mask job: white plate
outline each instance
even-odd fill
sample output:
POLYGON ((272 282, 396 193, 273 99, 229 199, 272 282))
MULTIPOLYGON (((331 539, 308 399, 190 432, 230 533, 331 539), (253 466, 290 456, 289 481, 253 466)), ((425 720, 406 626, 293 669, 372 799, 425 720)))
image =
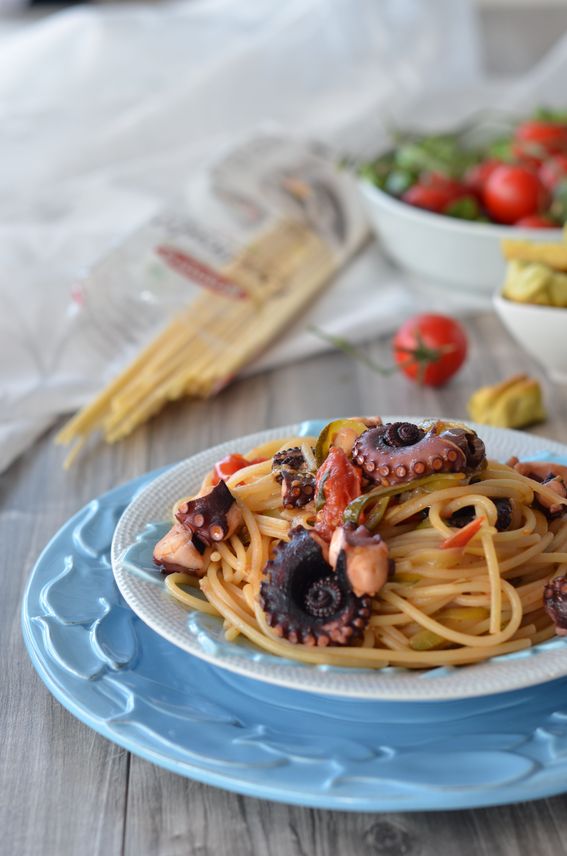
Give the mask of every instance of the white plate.
MULTIPOLYGON (((231 452, 244 452, 266 441, 291 435, 315 433, 322 422, 306 423, 265 431, 213 447, 174 466, 141 491, 127 508, 117 525, 112 544, 112 562, 115 579, 125 600, 137 615, 157 633, 182 649, 217 666, 261 681, 325 695, 356 698, 416 701, 457 699, 509 691, 544 682, 567 675, 567 639, 556 638, 527 650, 462 667, 443 667, 420 672, 390 667, 382 670, 352 669, 302 664, 269 655, 247 642, 225 642, 220 619, 187 609, 166 592, 163 575, 151 565, 151 544, 157 540, 155 533, 148 535, 147 525, 171 521, 171 507, 178 498, 197 490, 204 474, 221 458, 231 452)), ((488 456, 503 461, 513 454, 521 458, 562 459, 567 464, 567 446, 515 431, 491 428, 470 423, 485 441, 488 456)), ((385 417, 385 421, 411 420, 419 421, 418 417, 385 417)))

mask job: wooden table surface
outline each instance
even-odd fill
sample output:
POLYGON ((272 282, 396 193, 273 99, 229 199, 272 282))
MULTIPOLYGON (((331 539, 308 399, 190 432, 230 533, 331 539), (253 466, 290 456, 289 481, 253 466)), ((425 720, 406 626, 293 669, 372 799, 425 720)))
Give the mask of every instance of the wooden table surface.
MULTIPOLYGON (((212 444, 263 428, 303 419, 365 412, 466 417, 466 401, 475 387, 527 370, 543 382, 549 414, 548 422, 534 430, 537 434, 567 441, 567 388, 553 387, 507 335, 496 318, 489 314, 469 319, 470 358, 457 378, 443 390, 419 389, 400 378, 382 379, 339 353, 317 357, 237 383, 210 402, 176 404, 120 446, 100 449, 68 475, 61 472, 61 451, 53 446, 51 431, 0 478, 0 529, 3 557, 3 590, 0 606, 1 705, 0 710, 0 852, 14 856, 65 856, 73 854, 156 854, 160 856, 268 853, 272 856, 361 852, 384 856, 501 855, 559 856, 567 852, 567 796, 501 808, 468 811, 406 814, 354 814, 297 808, 240 796, 189 781, 129 754, 85 727, 54 700, 33 670, 23 645, 20 628, 20 604, 27 577, 41 548, 67 518, 95 495, 145 471, 175 461, 212 444)), ((517 29, 516 43, 527 44, 525 64, 536 58, 567 25, 567 10, 555 10, 547 14, 489 12, 482 17, 490 66, 504 70, 495 33, 517 29)), ((370 355, 383 362, 389 361, 388 342, 369 345, 370 355)))

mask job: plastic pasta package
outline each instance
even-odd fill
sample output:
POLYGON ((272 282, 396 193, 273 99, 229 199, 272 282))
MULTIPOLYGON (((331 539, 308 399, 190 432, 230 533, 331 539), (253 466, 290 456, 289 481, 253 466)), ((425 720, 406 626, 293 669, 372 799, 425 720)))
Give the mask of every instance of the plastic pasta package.
POLYGON ((75 442, 70 456, 75 456, 92 431, 101 430, 109 443, 122 439, 171 400, 186 396, 209 397, 226 385, 245 365, 262 352, 327 284, 332 276, 364 242, 368 231, 351 175, 337 167, 334 157, 307 143, 267 131, 236 146, 202 172, 176 202, 114 250, 76 289, 75 298, 83 318, 86 344, 96 350, 112 348, 118 331, 130 342, 133 359, 104 390, 63 428, 57 440, 64 444, 75 442))

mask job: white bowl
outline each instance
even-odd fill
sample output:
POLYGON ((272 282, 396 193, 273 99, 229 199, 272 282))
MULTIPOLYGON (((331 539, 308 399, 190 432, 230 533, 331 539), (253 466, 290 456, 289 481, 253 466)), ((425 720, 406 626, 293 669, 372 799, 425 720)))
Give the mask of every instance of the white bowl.
POLYGON ((567 308, 562 308, 515 302, 507 299, 498 293, 493 296, 493 304, 504 325, 521 346, 545 368, 553 380, 559 383, 567 384, 567 308))
POLYGON ((438 285, 487 294, 491 294, 503 281, 506 263, 501 253, 500 242, 503 238, 527 239, 545 242, 559 242, 563 240, 562 229, 536 230, 467 221, 440 215, 410 205, 391 196, 364 180, 359 180, 361 195, 370 223, 387 255, 405 269, 438 285))

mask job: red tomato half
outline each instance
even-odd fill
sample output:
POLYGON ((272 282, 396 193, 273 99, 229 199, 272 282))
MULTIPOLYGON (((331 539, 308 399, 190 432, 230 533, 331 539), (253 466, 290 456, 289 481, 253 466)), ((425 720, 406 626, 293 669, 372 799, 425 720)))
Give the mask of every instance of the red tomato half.
POLYGON ((556 224, 547 218, 539 215, 532 215, 520 219, 514 224, 519 227, 538 229, 553 228, 557 228, 556 224))
POLYGON ((212 481, 213 486, 217 484, 222 480, 226 481, 235 473, 241 469, 255 463, 259 463, 265 460, 264 458, 255 459, 251 461, 239 454, 230 454, 217 462, 214 467, 214 475, 212 481))
POLYGON ((544 187, 536 174, 530 169, 524 166, 516 165, 501 165, 492 172, 485 183, 483 198, 484 204, 490 215, 495 221, 506 224, 512 224, 523 218, 537 213, 545 205, 546 195, 544 187))
POLYGON ((464 196, 470 195, 470 189, 462 182, 450 178, 440 173, 425 173, 420 177, 419 182, 411 187, 402 195, 402 199, 409 204, 438 213, 444 213, 449 205, 464 196))
POLYGON ((542 165, 539 171, 539 178, 548 191, 553 191, 556 185, 561 181, 567 179, 567 154, 558 154, 546 160, 542 165))
POLYGON ((520 124, 516 129, 514 136, 515 140, 520 143, 523 149, 528 151, 533 146, 534 154, 538 147, 550 153, 563 151, 567 151, 567 125, 554 122, 550 122, 537 120, 530 120, 520 124))
POLYGON ((452 192, 445 188, 433 186, 425 186, 420 184, 416 184, 405 192, 401 198, 408 204, 437 213, 442 213, 449 203, 455 198, 452 192))
POLYGON ((318 470, 316 478, 316 501, 318 505, 324 502, 317 514, 316 530, 326 541, 330 539, 335 528, 342 523, 343 513, 349 502, 358 497, 361 492, 361 470, 351 463, 343 449, 333 446, 324 462, 318 470))
POLYGON ((468 188, 460 181, 451 178, 438 172, 421 173, 418 184, 422 187, 433 187, 446 193, 453 198, 457 198, 468 192, 468 188))
POLYGON ((411 318, 400 327, 393 340, 393 349, 395 360, 407 377, 427 385, 436 386, 444 384, 458 371, 466 358, 468 346, 467 338, 463 327, 453 319, 443 315, 423 314, 411 318))

